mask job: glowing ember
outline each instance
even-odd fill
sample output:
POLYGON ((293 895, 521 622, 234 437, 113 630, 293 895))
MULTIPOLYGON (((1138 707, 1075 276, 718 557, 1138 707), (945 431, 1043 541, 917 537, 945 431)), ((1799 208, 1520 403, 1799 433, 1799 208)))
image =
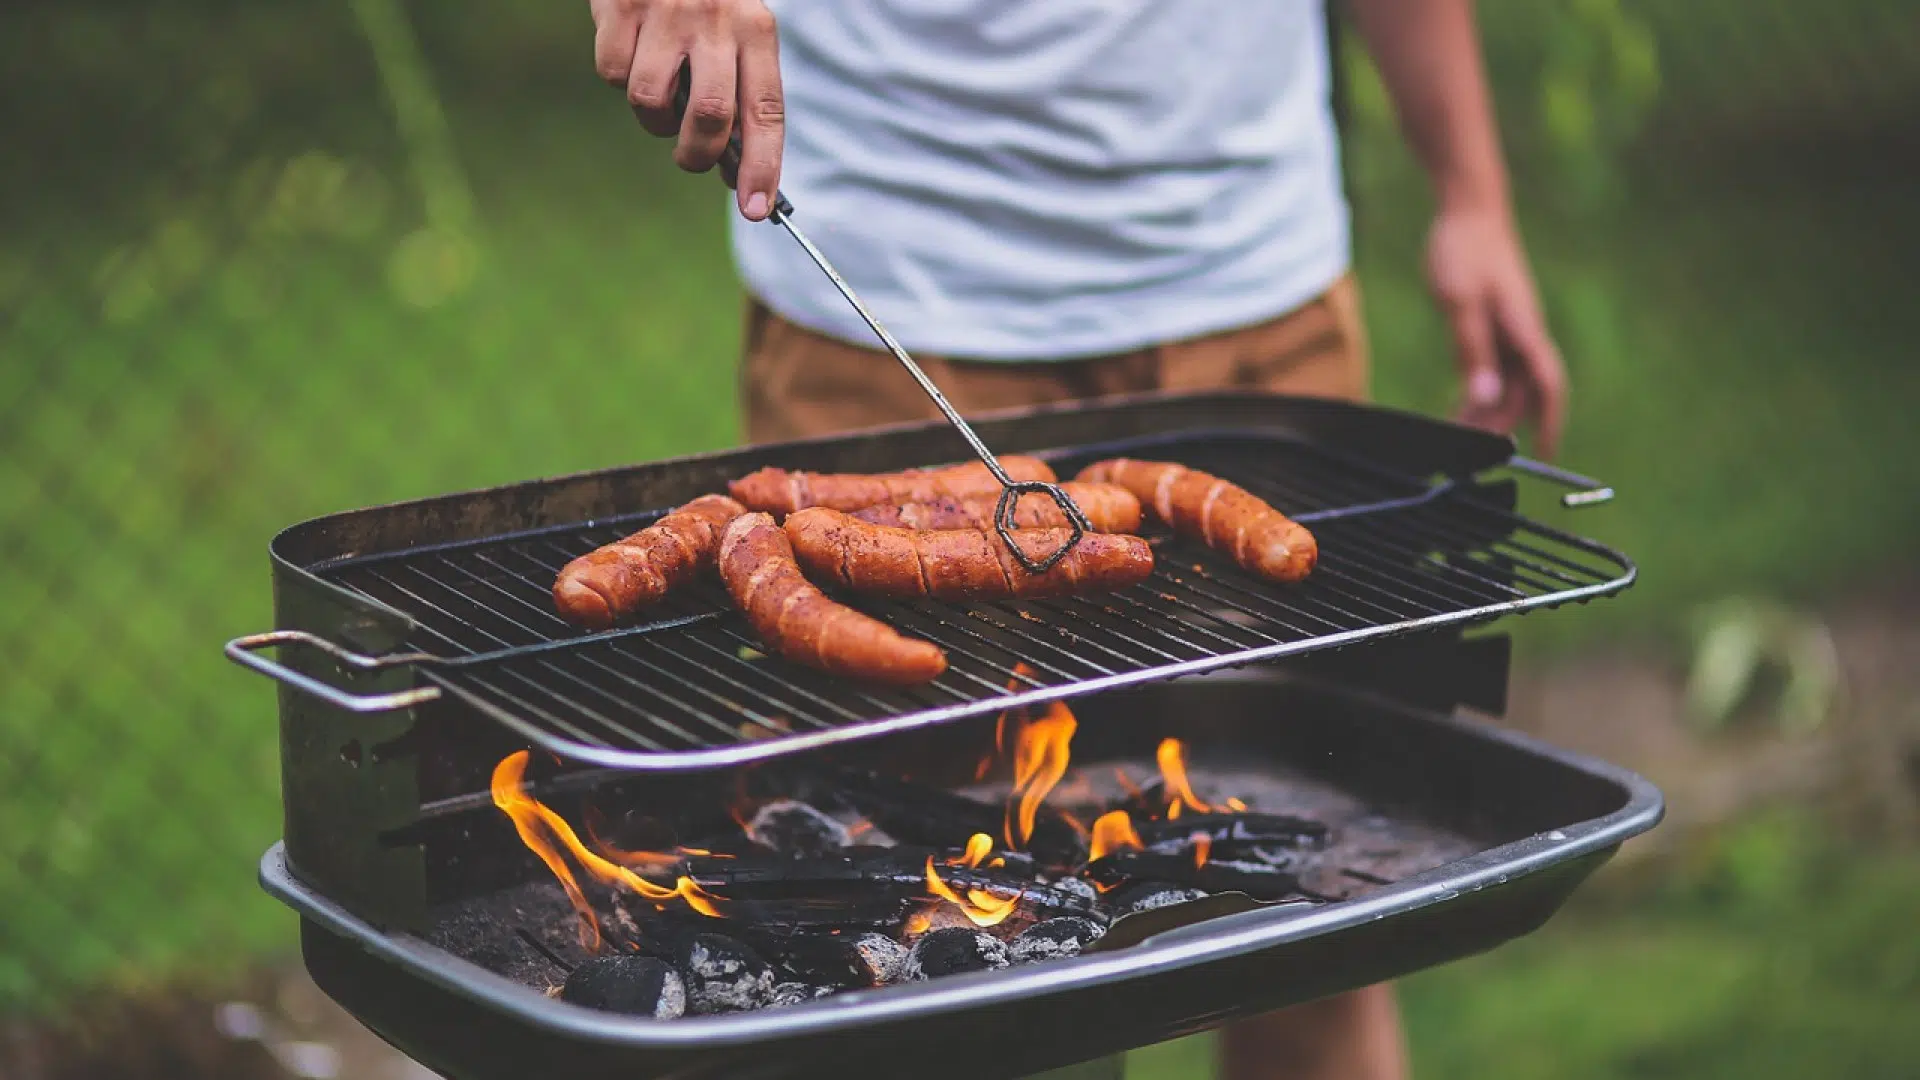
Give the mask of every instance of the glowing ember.
MULTIPOLYGON (((596 953, 602 944, 596 917, 553 841, 557 841, 589 874, 604 884, 624 887, 646 899, 661 903, 678 897, 699 914, 717 918, 722 917, 716 905, 719 898, 705 892, 690 878, 680 875, 671 889, 647 880, 634 871, 588 849, 560 815, 523 791, 523 781, 530 754, 521 750, 502 759, 493 772, 491 788, 493 801, 513 822, 521 839, 556 875, 581 918, 581 939, 583 946, 596 953)), ((674 858, 643 853, 654 858, 674 858)))
POLYGON ((923 912, 916 912, 908 917, 904 928, 906 937, 917 936, 928 931, 932 925, 931 917, 923 912))
POLYGON ((1070 758, 1070 742, 1077 727, 1076 718, 1062 701, 1049 704, 1044 716, 1021 723, 1014 740, 1015 785, 1008 799, 1004 834, 1009 848, 1022 851, 1032 836, 1039 807, 1067 771, 1070 758))
POLYGON ((1112 852, 1119 850, 1140 850, 1143 845, 1125 810, 1114 810, 1103 815, 1095 821, 1091 832, 1089 861, 1097 860, 1112 852))
POLYGON ((1211 812, 1213 808, 1195 795, 1190 787, 1185 766, 1186 753, 1184 744, 1179 739, 1167 738, 1160 743, 1156 755, 1164 790, 1172 796, 1167 815, 1170 820, 1178 817, 1183 806, 1196 812, 1204 813, 1211 812))

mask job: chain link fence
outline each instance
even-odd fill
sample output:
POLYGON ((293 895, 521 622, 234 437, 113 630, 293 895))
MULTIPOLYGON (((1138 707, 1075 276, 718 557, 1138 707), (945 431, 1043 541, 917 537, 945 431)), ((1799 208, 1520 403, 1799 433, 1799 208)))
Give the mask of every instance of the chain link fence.
MULTIPOLYGON (((724 446, 732 441, 739 295, 723 239, 728 200, 711 177, 683 177, 591 73, 586 5, 494 0, 462 4, 16 1, 0 12, 0 96, 9 102, 0 191, 0 1015, 53 1015, 78 995, 239 971, 289 948, 291 920, 253 887, 253 861, 279 834, 274 693, 219 658, 220 643, 270 623, 266 543, 278 528, 332 510, 724 446)), ((1907 557, 1920 519, 1915 306, 1908 295, 1920 220, 1909 186, 1920 140, 1920 8, 1901 0, 1656 3, 1651 0, 1486 0, 1481 10, 1525 226, 1577 395, 1566 461, 1621 488, 1620 508, 1590 525, 1650 568, 1636 601, 1535 631, 1550 645, 1590 635, 1658 634, 1691 601, 1750 584, 1815 596, 1907 557), (1821 556, 1809 557, 1805 519, 1822 519, 1821 556)), ((1360 266, 1385 400, 1442 409, 1452 395, 1445 330, 1425 301, 1418 270, 1427 194, 1393 131, 1384 95, 1349 33, 1342 45, 1360 266)))

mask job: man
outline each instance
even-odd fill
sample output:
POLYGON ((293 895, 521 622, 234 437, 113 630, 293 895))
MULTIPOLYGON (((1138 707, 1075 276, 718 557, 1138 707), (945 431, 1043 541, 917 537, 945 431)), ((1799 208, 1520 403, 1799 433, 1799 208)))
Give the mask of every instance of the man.
MULTIPOLYGON (((937 415, 929 402, 783 231, 760 224, 783 185, 823 249, 961 411, 1148 390, 1241 387, 1359 399, 1367 393, 1367 357, 1329 105, 1325 15, 1320 0, 773 0, 780 22, 761 0, 592 0, 597 71, 625 91, 644 127, 676 141, 675 160, 689 171, 711 168, 737 123, 743 139, 733 248, 749 294, 741 389, 749 438, 760 442, 937 415), (690 105, 682 118, 670 106, 681 67, 691 69, 690 105)), ((1564 377, 1517 237, 1468 0, 1350 0, 1353 14, 1435 189, 1437 212, 1427 247, 1427 277, 1451 324, 1467 422, 1505 431, 1532 420, 1542 453, 1552 454, 1564 416, 1564 377)), ((1232 1027, 1221 1042, 1226 1077, 1394 1080, 1407 1072, 1392 994, 1378 986, 1232 1027)))

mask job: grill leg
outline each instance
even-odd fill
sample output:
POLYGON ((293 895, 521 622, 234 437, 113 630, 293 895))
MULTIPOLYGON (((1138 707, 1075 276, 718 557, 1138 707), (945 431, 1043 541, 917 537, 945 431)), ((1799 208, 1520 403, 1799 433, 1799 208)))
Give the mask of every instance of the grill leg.
POLYGON ((1114 1055, 1108 1057, 1038 1074, 1025 1078, 1025 1080, 1123 1080, 1125 1073, 1125 1055, 1114 1055))

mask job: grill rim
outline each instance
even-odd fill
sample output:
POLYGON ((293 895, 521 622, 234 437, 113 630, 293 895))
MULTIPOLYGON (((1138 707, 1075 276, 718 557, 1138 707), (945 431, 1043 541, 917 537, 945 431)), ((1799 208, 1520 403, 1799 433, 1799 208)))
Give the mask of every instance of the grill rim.
POLYGON ((1631 770, 1481 721, 1379 699, 1378 704, 1413 722, 1434 724, 1460 736, 1521 753, 1613 785, 1623 796, 1620 807, 1604 815, 1500 845, 1401 880, 1365 897, 1305 908, 1278 905, 1240 914, 1218 916, 1158 934, 1119 950, 1008 970, 952 976, 920 985, 856 991, 780 1009, 667 1021, 619 1017, 559 1001, 452 955, 411 934, 383 932, 300 880, 290 867, 282 840, 262 856, 258 878, 263 889, 307 919, 387 964, 543 1034, 615 1049, 687 1052, 745 1048, 787 1039, 846 1034, 884 1022, 899 1023, 985 1005, 1003 1005, 1072 994, 1132 979, 1163 979, 1168 973, 1340 933, 1520 882, 1524 878, 1594 856, 1607 857, 1624 842, 1656 827, 1665 815, 1665 798, 1651 782, 1631 770))

